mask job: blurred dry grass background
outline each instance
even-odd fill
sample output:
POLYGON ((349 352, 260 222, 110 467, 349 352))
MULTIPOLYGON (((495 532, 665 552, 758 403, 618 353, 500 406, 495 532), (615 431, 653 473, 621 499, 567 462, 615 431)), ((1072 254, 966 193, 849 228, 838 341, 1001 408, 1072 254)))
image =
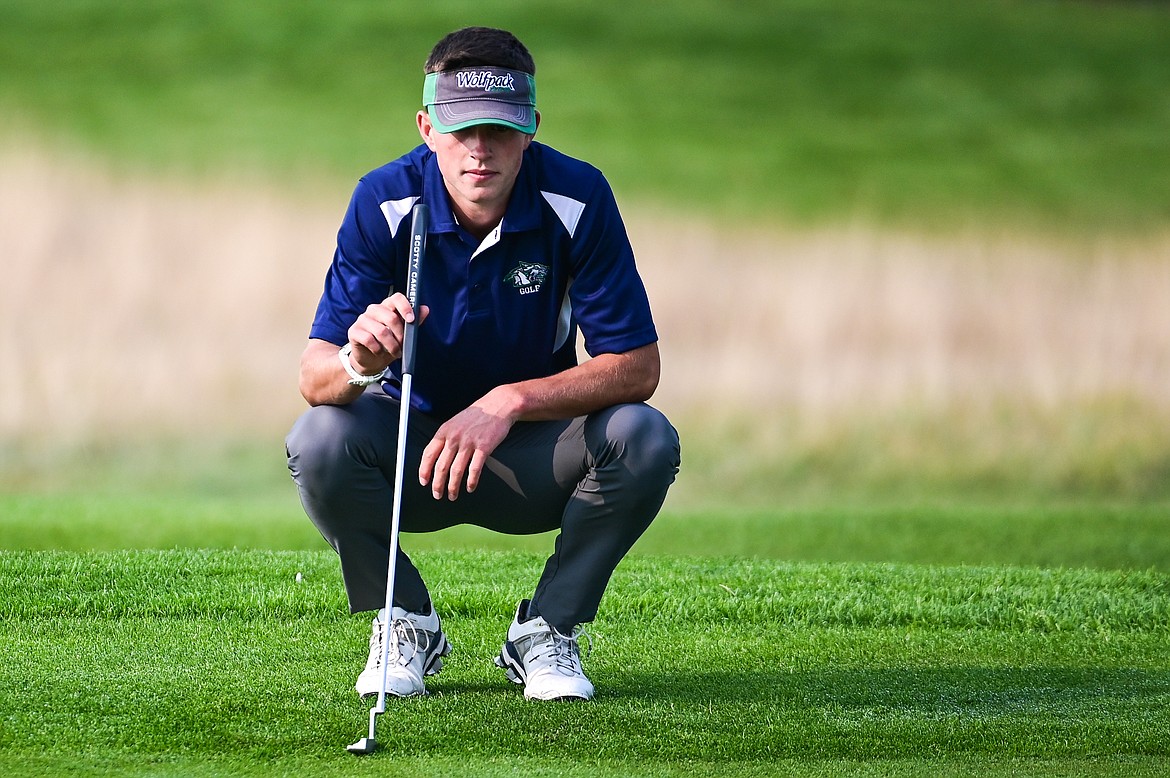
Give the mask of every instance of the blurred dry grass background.
MULTIPOLYGON (((1032 469, 1050 488, 1096 477, 1098 490, 1165 493, 1170 455, 1164 424, 1170 417, 1170 234, 1123 238, 970 233, 897 233, 860 224, 832 229, 789 230, 777 225, 719 227, 694 214, 625 213, 659 324, 665 371, 656 402, 678 421, 693 468, 692 498, 714 485, 747 498, 762 484, 848 477, 880 481, 900 472, 996 481, 1032 469)), ((110 435, 133 440, 161 436, 278 440, 303 406, 296 388, 297 363, 349 191, 330 189, 279 192, 271 184, 225 180, 193 186, 136 177, 92 159, 24 143, 0 150, 0 251, 0 432, 9 447, 25 450, 84 444, 110 435)))

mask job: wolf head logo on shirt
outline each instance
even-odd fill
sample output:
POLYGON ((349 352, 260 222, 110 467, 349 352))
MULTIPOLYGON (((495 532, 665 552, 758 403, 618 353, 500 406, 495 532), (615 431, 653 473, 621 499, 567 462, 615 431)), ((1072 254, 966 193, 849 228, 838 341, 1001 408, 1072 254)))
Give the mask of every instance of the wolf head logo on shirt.
POLYGON ((504 276, 504 280, 517 288, 520 294, 529 294, 539 291, 549 272, 548 266, 536 263, 521 262, 504 276))

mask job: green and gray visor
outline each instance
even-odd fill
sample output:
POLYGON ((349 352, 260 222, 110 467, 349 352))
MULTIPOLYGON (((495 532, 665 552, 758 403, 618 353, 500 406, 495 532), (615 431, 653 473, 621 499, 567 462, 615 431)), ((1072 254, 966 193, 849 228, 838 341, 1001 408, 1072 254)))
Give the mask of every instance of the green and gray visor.
POLYGON ((524 72, 491 66, 479 66, 427 74, 424 82, 423 103, 435 128, 443 134, 481 124, 502 124, 528 134, 536 133, 535 84, 534 77, 524 72))

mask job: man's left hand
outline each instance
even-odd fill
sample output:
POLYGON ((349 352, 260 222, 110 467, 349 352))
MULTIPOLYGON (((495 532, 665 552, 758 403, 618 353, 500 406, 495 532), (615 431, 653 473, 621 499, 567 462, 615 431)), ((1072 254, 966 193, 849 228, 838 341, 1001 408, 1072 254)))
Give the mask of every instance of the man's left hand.
POLYGON ((445 496, 452 501, 458 498, 465 476, 467 493, 475 492, 487 459, 508 434, 514 421, 505 414, 494 412, 481 401, 451 418, 441 426, 423 452, 419 472, 420 484, 429 484, 434 498, 438 500, 445 496))

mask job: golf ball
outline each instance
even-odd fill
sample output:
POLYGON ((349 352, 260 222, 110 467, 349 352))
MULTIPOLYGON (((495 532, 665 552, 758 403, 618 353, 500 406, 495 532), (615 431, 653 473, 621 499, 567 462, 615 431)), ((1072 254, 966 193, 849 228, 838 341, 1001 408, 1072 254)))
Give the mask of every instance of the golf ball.
POLYGON ((301 572, 297 572, 295 576, 295 579, 296 583, 301 583, 303 579, 303 576, 301 572))

